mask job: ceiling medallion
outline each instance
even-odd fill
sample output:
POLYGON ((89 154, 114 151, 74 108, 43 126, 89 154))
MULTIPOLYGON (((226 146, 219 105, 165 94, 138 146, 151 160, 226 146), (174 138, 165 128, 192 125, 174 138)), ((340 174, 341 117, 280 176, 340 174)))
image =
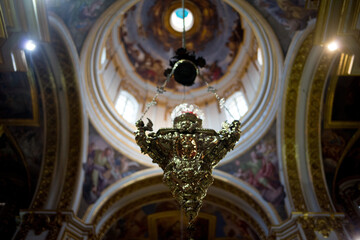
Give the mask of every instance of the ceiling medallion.
MULTIPOLYGON (((157 92, 150 103, 146 105, 146 109, 140 119, 136 123, 137 130, 135 133, 135 138, 136 142, 140 147, 142 153, 147 154, 152 158, 153 162, 158 164, 164 171, 163 179, 164 183, 168 186, 174 198, 177 200, 188 219, 189 223, 188 229, 190 238, 194 229, 193 224, 198 214, 201 207, 203 198, 205 197, 208 189, 213 182, 212 170, 225 155, 234 148, 236 143, 239 139, 241 133, 240 128, 241 124, 239 120, 235 120, 231 123, 223 122, 221 131, 217 132, 215 130, 202 128, 202 124, 204 113, 194 104, 182 103, 173 110, 172 114, 173 128, 161 128, 157 132, 153 132, 153 124, 149 118, 146 126, 142 120, 150 107, 157 104, 156 100, 159 95, 164 93, 166 85, 174 75, 174 80, 185 86, 192 86, 197 76, 207 85, 208 92, 214 94, 222 110, 224 108, 231 114, 225 106, 225 100, 216 93, 216 89, 208 84, 199 72, 199 67, 205 66, 206 62, 204 58, 200 57, 196 57, 195 53, 189 53, 185 48, 185 23, 183 23, 183 47, 177 50, 175 55, 170 61, 170 67, 164 71, 166 79, 163 85, 157 88, 157 92)), ((185 12, 183 0, 183 12, 185 12)))

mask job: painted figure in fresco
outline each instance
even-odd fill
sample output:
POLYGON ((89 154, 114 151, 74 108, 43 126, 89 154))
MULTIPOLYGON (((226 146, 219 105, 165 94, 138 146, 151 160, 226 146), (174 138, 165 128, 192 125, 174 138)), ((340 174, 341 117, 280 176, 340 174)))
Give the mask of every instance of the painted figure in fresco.
POLYGON ((242 28, 241 22, 238 18, 233 27, 232 35, 229 37, 227 43, 226 41, 226 45, 230 51, 229 53, 229 57, 232 59, 235 57, 239 49, 239 47, 243 41, 244 35, 244 31, 242 28))
POLYGON ((99 9, 100 9, 103 4, 105 0, 99 0, 95 1, 90 4, 83 5, 81 9, 81 15, 86 18, 97 18, 99 9))
POLYGON ((252 185, 258 188, 266 188, 275 191, 274 186, 273 188, 269 181, 275 174, 275 169, 271 162, 268 162, 264 156, 263 156, 258 152, 252 151, 250 155, 251 155, 251 161, 245 163, 241 165, 242 172, 243 171, 247 171, 249 172, 247 181, 252 185))
POLYGON ((92 183, 93 185, 92 190, 95 194, 99 194, 102 190, 102 186, 103 186, 107 185, 106 180, 110 178, 111 170, 111 165, 110 161, 113 154, 113 150, 111 148, 107 147, 104 151, 98 150, 95 151, 94 162, 94 168, 92 172, 92 183))
POLYGON ((131 161, 126 157, 118 153, 114 153, 113 149, 107 146, 104 150, 96 149, 96 144, 93 142, 91 142, 88 147, 88 155, 86 163, 83 164, 83 168, 85 173, 85 177, 83 187, 83 195, 86 202, 90 204, 96 201, 99 197, 101 193, 106 187, 120 179, 130 175, 135 172, 141 169, 141 165, 136 162, 131 161))
POLYGON ((236 165, 238 169, 233 175, 247 182, 259 190, 265 200, 274 204, 275 205, 279 204, 285 198, 284 190, 279 180, 278 171, 278 159, 277 159, 275 142, 273 139, 261 141, 250 154, 250 161, 242 162, 239 160, 235 161, 235 165, 236 165))
POLYGON ((297 0, 299 1, 289 0, 255 0, 255 4, 264 9, 268 12, 281 24, 285 26, 287 30, 293 31, 300 30, 304 29, 307 25, 308 20, 315 17, 316 11, 309 9, 304 8, 305 1, 297 0))
POLYGON ((205 78, 208 83, 219 80, 223 75, 223 72, 221 68, 218 64, 218 62, 217 60, 211 64, 206 66, 205 71, 202 71, 202 74, 204 78, 205 78))

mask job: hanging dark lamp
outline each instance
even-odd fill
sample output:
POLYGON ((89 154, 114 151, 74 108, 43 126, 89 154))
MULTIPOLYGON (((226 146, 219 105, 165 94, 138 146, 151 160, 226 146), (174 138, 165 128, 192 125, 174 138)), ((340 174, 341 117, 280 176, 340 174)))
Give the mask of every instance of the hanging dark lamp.
MULTIPOLYGON (((201 110, 196 105, 184 103, 177 106, 172 113, 173 128, 161 128, 156 133, 152 131, 152 123, 149 118, 146 126, 142 120, 145 115, 151 106, 156 105, 156 100, 159 95, 164 93, 166 85, 173 76, 175 81, 185 86, 192 86, 198 76, 207 86, 208 92, 214 94, 218 102, 221 109, 224 108, 228 111, 225 105, 225 100, 216 93, 216 89, 209 85, 205 80, 200 73, 199 68, 204 67, 206 63, 205 59, 187 51, 185 47, 185 28, 184 26, 182 39, 183 47, 177 50, 175 56, 170 59, 170 68, 166 69, 164 73, 166 80, 163 85, 157 88, 157 92, 150 103, 146 105, 146 109, 140 119, 136 123, 137 130, 135 133, 135 140, 141 149, 142 153, 147 154, 152 158, 153 162, 158 164, 164 170, 163 180, 184 211, 189 221, 189 229, 191 229, 201 207, 203 198, 205 197, 208 189, 213 182, 212 170, 225 155, 234 148, 236 143, 240 137, 240 128, 241 124, 239 120, 235 120, 231 123, 224 122, 220 131, 216 132, 215 130, 202 128, 203 114, 201 110)), ((184 0, 182 0, 182 7, 184 12, 184 0)))

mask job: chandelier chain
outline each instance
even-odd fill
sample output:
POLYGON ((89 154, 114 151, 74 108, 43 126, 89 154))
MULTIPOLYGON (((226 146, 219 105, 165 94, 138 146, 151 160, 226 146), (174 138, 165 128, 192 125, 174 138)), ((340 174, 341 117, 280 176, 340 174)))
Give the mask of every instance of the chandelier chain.
POLYGON ((156 99, 157 101, 157 97, 165 92, 166 92, 165 87, 169 81, 173 74, 174 70, 173 68, 171 72, 171 73, 167 75, 167 77, 165 81, 160 87, 158 85, 157 89, 157 93, 154 96, 151 102, 150 102, 146 104, 146 108, 142 115, 141 115, 140 119, 141 121, 151 107, 157 104, 156 99))
POLYGON ((184 48, 186 48, 185 35, 185 0, 182 0, 182 14, 183 24, 182 39, 182 48, 186 49, 184 48))
POLYGON ((215 88, 208 83, 205 79, 202 74, 199 73, 200 79, 206 84, 208 91, 208 92, 213 93, 218 102, 220 109, 225 109, 229 115, 232 119, 235 119, 235 117, 234 117, 226 106, 225 103, 226 102, 224 98, 220 98, 216 91, 217 91, 216 88, 215 88))

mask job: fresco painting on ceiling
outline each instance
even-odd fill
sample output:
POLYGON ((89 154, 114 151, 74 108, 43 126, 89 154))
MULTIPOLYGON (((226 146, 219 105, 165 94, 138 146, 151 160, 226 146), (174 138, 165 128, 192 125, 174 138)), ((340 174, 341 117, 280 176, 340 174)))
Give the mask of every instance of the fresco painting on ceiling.
POLYGON ((274 205, 280 215, 283 219, 287 217, 287 214, 284 205, 285 194, 284 187, 280 181, 279 174, 279 162, 276 144, 275 124, 273 126, 264 138, 257 143, 252 149, 238 158, 222 166, 217 169, 227 172, 240 179, 248 183, 257 189, 265 200, 274 205))
MULTIPOLYGON (((109 230, 103 239, 105 240, 109 239, 165 239, 169 240, 174 239, 186 239, 185 233, 186 225, 181 220, 178 205, 175 201, 171 200, 147 205, 139 209, 134 210, 119 219, 109 230), (149 226, 155 226, 157 231, 153 229, 149 229, 149 226), (176 210, 177 215, 173 214, 176 210), (185 229, 181 232, 182 227, 185 229)), ((195 227, 195 239, 226 239, 231 240, 233 239, 256 240, 260 239, 257 235, 249 226, 246 222, 240 219, 237 215, 219 207, 205 202, 202 208, 195 227), (215 224, 211 221, 215 219, 215 224)))
MULTIPOLYGON (((124 18, 119 29, 120 38, 123 44, 128 57, 140 77, 157 85, 161 84, 165 81, 164 70, 169 67, 168 61, 174 54, 175 50, 181 46, 181 36, 174 36, 163 24, 163 14, 171 3, 171 1, 159 1, 151 0, 138 3, 125 13, 124 18)), ((244 34, 241 20, 239 14, 228 5, 222 1, 217 0, 207 1, 200 1, 198 0, 193 2, 202 9, 202 23, 200 27, 197 31, 187 38, 187 49, 196 52, 197 56, 202 56, 206 58, 207 64, 201 71, 207 82, 211 82, 219 80, 224 74, 235 58, 243 41, 244 34), (226 43, 219 46, 219 42, 226 43)), ((183 86, 171 80, 167 85, 167 88, 180 91, 183 91, 183 86)), ((192 89, 205 85, 199 78, 191 88, 192 89)))
POLYGON ((85 177, 83 185, 83 197, 87 204, 90 204, 96 201, 100 196, 102 191, 111 184, 124 178, 140 170, 145 169, 145 167, 136 162, 129 159, 119 152, 114 150, 98 133, 90 123, 89 126, 89 140, 87 162, 82 165, 85 173, 85 177))
POLYGON ((305 8, 306 0, 254 0, 254 3, 257 7, 262 9, 269 13, 278 23, 284 26, 286 30, 291 31, 295 31, 304 29, 307 25, 307 22, 312 18, 316 18, 316 11, 312 9, 305 8))
POLYGON ((88 32, 93 25, 97 19, 115 0, 63 0, 55 6, 50 6, 50 10, 54 11, 58 15, 61 17, 69 29, 71 33, 78 51, 80 51, 84 40, 88 32))
POLYGON ((33 101, 35 97, 35 91, 34 87, 30 81, 26 72, 14 72, 12 73, 0 73, 0 122, 5 122, 11 120, 10 124, 15 122, 13 121, 20 121, 21 125, 27 125, 26 121, 34 122, 33 121, 38 118, 37 113, 37 104, 33 101))

